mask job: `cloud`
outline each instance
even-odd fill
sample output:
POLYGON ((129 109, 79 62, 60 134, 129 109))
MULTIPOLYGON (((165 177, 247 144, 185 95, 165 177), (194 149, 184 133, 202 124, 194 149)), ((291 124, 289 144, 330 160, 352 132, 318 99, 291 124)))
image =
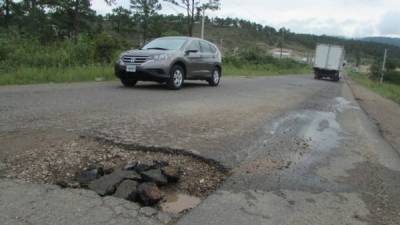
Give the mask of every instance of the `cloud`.
POLYGON ((390 11, 383 15, 380 22, 378 26, 379 31, 381 35, 399 36, 400 34, 400 11, 390 11))
POLYGON ((92 8, 97 11, 97 13, 101 14, 105 14, 111 12, 112 8, 109 5, 108 6, 104 0, 94 0, 96 1, 92 1, 92 8))
POLYGON ((362 37, 377 33, 374 24, 359 20, 348 19, 341 21, 336 20, 332 18, 323 19, 313 18, 309 19, 295 19, 284 21, 274 24, 275 27, 285 27, 295 32, 300 33, 322 35, 340 36, 355 37, 362 37))

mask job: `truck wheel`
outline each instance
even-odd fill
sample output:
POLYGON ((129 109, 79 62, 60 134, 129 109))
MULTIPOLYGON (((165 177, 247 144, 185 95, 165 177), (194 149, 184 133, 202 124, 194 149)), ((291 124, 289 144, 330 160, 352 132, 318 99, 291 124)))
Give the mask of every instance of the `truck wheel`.
POLYGON ((183 86, 185 74, 184 70, 181 66, 177 65, 173 66, 170 72, 170 77, 167 82, 167 86, 169 89, 176 90, 180 89, 183 86))
POLYGON ((333 77, 333 81, 337 82, 341 79, 340 78, 339 74, 337 74, 333 77))
POLYGON ((220 75, 220 71, 217 67, 213 69, 212 73, 211 78, 210 78, 207 80, 210 86, 218 86, 220 82, 221 74, 220 75))
POLYGON ((318 80, 321 79, 319 75, 317 74, 315 74, 314 77, 314 79, 318 80))
POLYGON ((134 79, 120 79, 122 84, 126 87, 133 87, 137 84, 138 80, 134 79))

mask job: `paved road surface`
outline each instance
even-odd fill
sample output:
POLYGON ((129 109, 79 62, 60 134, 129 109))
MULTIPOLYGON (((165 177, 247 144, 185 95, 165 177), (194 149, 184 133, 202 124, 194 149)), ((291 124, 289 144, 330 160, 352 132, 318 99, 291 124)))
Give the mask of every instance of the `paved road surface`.
MULTIPOLYGON (((144 84, 132 89, 122 88, 117 82, 25 86, 0 88, 0 141, 7 143, 0 148, 0 159, 27 147, 9 140, 27 140, 31 146, 37 141, 29 138, 29 134, 39 132, 51 135, 52 130, 59 129, 74 133, 100 137, 123 143, 176 148, 191 152, 217 161, 226 167, 232 169, 232 175, 219 190, 179 221, 178 225, 191 224, 231 224, 312 225, 341 224, 400 224, 400 196, 398 192, 400 185, 400 160, 398 152, 382 138, 378 130, 359 107, 346 84, 314 80, 309 76, 288 76, 265 78, 226 78, 220 87, 212 88, 200 83, 189 84, 181 91, 169 91, 158 85, 144 84)), ((33 211, 31 206, 43 204, 40 199, 27 197, 22 194, 27 186, 18 182, 3 180, 0 184, 0 220, 13 224, 16 220, 21 224, 37 223, 46 224, 57 224, 57 217, 67 218, 65 224, 105 224, 119 216, 113 213, 99 222, 89 221, 93 214, 74 219, 73 212, 63 207, 54 206, 54 213, 50 215, 37 208, 33 211)), ((75 204, 80 204, 73 192, 56 190, 58 205, 72 198, 75 204)), ((47 187, 27 185, 33 189, 45 194, 44 201, 52 200, 46 193, 47 187)), ((143 217, 126 217, 125 223, 139 224, 143 217)), ((93 205, 100 204, 92 195, 93 205)), ((158 220, 148 220, 149 224, 156 224, 158 220)), ((93 209, 91 204, 86 210, 93 209)))

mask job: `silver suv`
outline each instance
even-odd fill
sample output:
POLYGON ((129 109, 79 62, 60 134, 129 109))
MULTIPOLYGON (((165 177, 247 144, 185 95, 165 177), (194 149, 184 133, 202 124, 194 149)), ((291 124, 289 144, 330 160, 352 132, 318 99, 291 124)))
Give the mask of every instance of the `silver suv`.
POLYGON ((212 86, 218 86, 220 82, 222 72, 221 59, 221 53, 215 45, 207 41, 201 39, 189 37, 164 37, 153 40, 141 49, 127 51, 121 54, 115 65, 115 74, 121 81, 123 85, 130 87, 134 86, 139 81, 153 81, 161 83, 166 83, 170 89, 180 89, 184 83, 184 80, 202 80, 206 81, 212 86))

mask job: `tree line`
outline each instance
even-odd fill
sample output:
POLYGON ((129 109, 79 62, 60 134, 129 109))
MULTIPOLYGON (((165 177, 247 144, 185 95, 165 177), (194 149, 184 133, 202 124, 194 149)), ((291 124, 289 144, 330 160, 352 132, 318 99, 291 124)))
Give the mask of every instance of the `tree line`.
MULTIPOLYGON (((186 35, 193 36, 193 29, 196 17, 200 14, 202 10, 217 10, 220 6, 220 0, 213 0, 205 2, 204 0, 130 0, 130 5, 128 9, 121 7, 114 9, 112 13, 105 16, 99 15, 91 8, 91 0, 23 0, 19 1, 9 0, 0 0, 0 23, 3 29, 7 31, 11 29, 21 34, 39 37, 45 42, 55 39, 72 38, 77 38, 80 33, 92 34, 98 32, 103 31, 105 23, 109 22, 117 26, 117 32, 139 29, 143 40, 149 39, 149 30, 159 25, 159 12, 162 8, 162 2, 168 3, 175 7, 184 9, 186 13, 185 17, 185 22, 187 29, 186 35)), ((118 0, 105 0, 110 6, 118 2, 118 0)))
MULTIPOLYGON (((0 34, 16 37, 35 39, 44 45, 65 40, 71 40, 77 42, 82 35, 94 40, 103 40, 105 46, 98 46, 99 49, 114 47, 105 45, 110 39, 104 38, 104 33, 113 39, 117 39, 123 42, 133 42, 137 45, 142 44, 148 40, 156 37, 168 35, 182 35, 193 36, 196 22, 199 21, 203 10, 216 10, 220 8, 220 0, 130 0, 130 5, 126 8, 121 7, 115 8, 108 15, 99 15, 91 7, 91 0, 0 0, 0 34), (174 15, 164 15, 159 12, 166 3, 184 12, 174 15)), ((206 26, 217 29, 226 28, 244 30, 253 37, 259 37, 269 45, 282 48, 291 44, 300 45, 312 51, 317 43, 334 43, 344 45, 349 58, 357 64, 362 64, 364 59, 378 58, 382 56, 384 48, 388 48, 394 64, 400 65, 396 59, 400 59, 400 48, 394 46, 374 43, 353 39, 303 34, 296 34, 285 28, 278 29, 238 18, 212 18, 206 17, 206 26)), ((111 6, 119 0, 104 0, 111 6)), ((129 44, 123 43, 124 47, 129 44)))

